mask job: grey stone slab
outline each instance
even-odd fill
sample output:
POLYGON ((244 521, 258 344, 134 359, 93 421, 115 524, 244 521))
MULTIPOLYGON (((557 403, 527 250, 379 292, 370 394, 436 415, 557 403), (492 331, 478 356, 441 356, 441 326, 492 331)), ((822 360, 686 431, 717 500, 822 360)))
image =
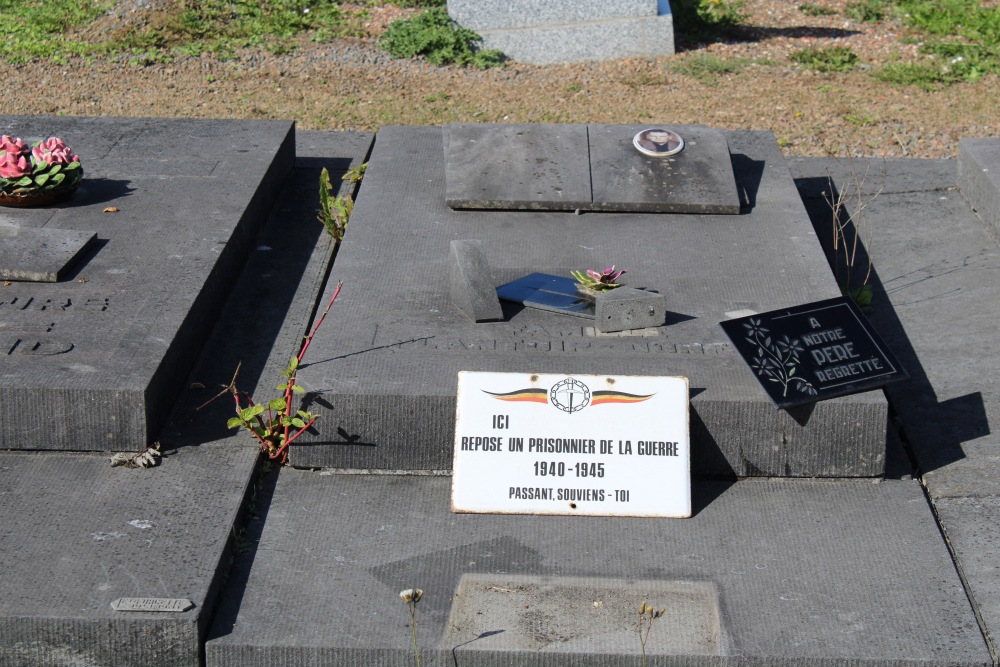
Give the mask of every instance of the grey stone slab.
POLYGON ((1000 499, 993 497, 972 498, 938 498, 934 504, 943 532, 953 549, 962 575, 971 590, 970 596, 994 646, 1000 624, 1000 578, 997 573, 1000 560, 1000 499))
POLYGON ((623 0, 611 3, 600 0, 581 0, 570 2, 553 2, 549 0, 449 0, 447 4, 449 15, 462 26, 478 31, 491 29, 529 27, 541 25, 574 23, 616 18, 656 16, 658 12, 658 0, 623 0))
POLYGON ((445 127, 444 143, 447 187, 445 198, 449 207, 458 208, 569 210, 590 207, 591 197, 587 129, 586 125, 515 125, 493 124, 453 124, 445 127))
MULTIPOLYGON (((73 198, 40 218, 29 212, 23 216, 28 225, 67 230, 94 230, 99 239, 60 284, 16 283, 0 292, 0 347, 4 360, 0 374, 0 447, 21 449, 134 450, 150 442, 162 424, 246 258, 255 237, 294 163, 293 126, 290 122, 4 117, 0 122, 5 132, 24 137, 58 134, 82 157, 86 174, 73 198), (197 147, 198 165, 182 170, 185 159, 174 156, 178 144, 197 147), (146 169, 134 174, 135 162, 144 162, 146 169), (208 160, 215 165, 210 169, 199 163, 208 160), (103 212, 113 204, 119 213, 103 212)), ((4 219, 19 224, 21 213, 7 212, 4 219)))
POLYGON ((959 142, 958 181, 963 195, 991 229, 995 238, 1000 234, 1000 139, 982 139, 962 138, 959 142))
MULTIPOLYGON (((1000 440, 992 425, 1000 418, 1000 399, 995 380, 1000 370, 990 345, 997 322, 996 295, 1000 290, 1000 248, 954 186, 956 165, 955 160, 915 161, 900 160, 888 163, 890 187, 867 207, 868 222, 871 226, 876 296, 871 320, 911 376, 910 380, 886 388, 929 491, 934 498, 1000 494, 1000 440), (906 183, 905 189, 891 184, 906 183)), ((851 164, 845 160, 837 162, 803 161, 792 166, 800 184, 832 174, 836 188, 846 189, 851 178, 851 164)), ((828 238, 829 210, 820 197, 806 198, 822 239, 828 238)))
POLYGON ((340 475, 283 469, 278 477, 258 546, 238 562, 233 576, 246 585, 226 595, 206 646, 206 667, 300 664, 413 665, 409 615, 397 593, 413 586, 425 591, 416 613, 416 632, 424 665, 527 665, 622 666, 639 664, 640 648, 635 633, 636 609, 643 600, 668 610, 652 629, 647 646, 651 665, 854 665, 992 665, 973 611, 917 481, 748 480, 731 484, 708 482, 695 485, 696 515, 686 520, 492 515, 456 515, 449 512, 450 478, 340 475))
POLYGON ((316 187, 321 166, 342 171, 360 164, 372 139, 371 133, 328 133, 308 137, 303 156, 270 215, 228 302, 213 319, 216 324, 160 437, 166 455, 158 467, 147 470, 111 468, 105 455, 46 452, 0 453, 0 523, 5 529, 0 554, 8 564, 0 581, 0 665, 154 666, 199 665, 206 629, 230 563, 225 549, 257 459, 257 447, 246 433, 225 429, 233 404, 227 397, 196 409, 231 380, 236 364, 242 364, 237 386, 254 396, 271 395, 288 360, 298 348, 326 276, 334 244, 315 219, 316 187), (111 606, 122 598, 191 599, 195 608, 181 613, 124 613, 111 606), (256 309, 248 315, 246 295, 253 295, 256 309))
POLYGON ((650 327, 658 327, 665 324, 667 313, 667 300, 664 295, 622 286, 616 289, 597 294, 596 298, 595 327, 598 331, 605 333, 625 331, 650 327))
POLYGON ((449 256, 450 290, 452 303, 474 322, 496 321, 503 319, 503 312, 497 295, 495 282, 481 242, 474 240, 455 240, 450 242, 449 256))
POLYGON ((370 469, 451 469, 457 372, 462 371, 584 373, 689 376, 691 385, 693 470, 705 474, 834 476, 884 473, 888 406, 880 390, 824 402, 792 413, 775 410, 725 338, 717 322, 751 311, 760 312, 840 295, 808 218, 771 133, 728 133, 737 181, 751 204, 744 215, 636 214, 450 210, 444 201, 445 174, 440 128, 381 128, 347 234, 331 276, 345 283, 332 326, 316 336, 298 380, 322 418, 321 433, 304 436, 291 454, 294 465, 370 469), (451 306, 447 281, 448 241, 457 238, 479 238, 499 284, 536 272, 567 276, 571 270, 617 265, 628 270, 627 286, 655 290, 667 297, 667 325, 642 336, 596 336, 588 320, 505 304, 504 322, 471 324, 451 306))
POLYGON ((634 148, 632 141, 635 134, 650 127, 637 125, 593 125, 588 125, 593 199, 592 210, 732 214, 740 213, 740 204, 727 141, 723 130, 701 126, 666 126, 662 128, 677 132, 685 141, 685 148, 676 155, 665 157, 646 156, 634 148))
POLYGON ((0 225, 0 279, 7 280, 42 282, 58 282, 61 277, 97 237, 94 232, 0 225))
POLYGON ((481 35, 483 48, 500 50, 512 60, 534 64, 552 64, 576 62, 612 60, 634 57, 655 57, 672 55, 675 51, 673 16, 669 11, 660 15, 632 18, 621 18, 505 29, 483 29, 476 31, 481 35))
POLYGON ((0 581, 0 663, 13 666, 62 665, 161 667, 199 664, 199 654, 224 570, 227 541, 257 456, 252 448, 232 442, 177 450, 152 469, 111 468, 106 455, 56 452, 0 452, 0 522, 5 528, 0 553, 5 565, 0 581), (122 597, 188 598, 195 608, 181 613, 118 612, 111 603, 122 597))

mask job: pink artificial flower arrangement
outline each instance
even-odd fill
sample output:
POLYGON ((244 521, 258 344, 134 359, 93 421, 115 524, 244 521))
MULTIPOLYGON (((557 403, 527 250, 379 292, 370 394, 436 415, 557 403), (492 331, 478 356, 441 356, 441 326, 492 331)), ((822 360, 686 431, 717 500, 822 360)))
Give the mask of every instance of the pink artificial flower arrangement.
POLYGON ((617 282, 620 277, 627 272, 625 269, 617 270, 613 265, 599 272, 587 268, 585 273, 581 271, 571 271, 571 275, 583 286, 596 291, 605 291, 619 287, 621 284, 617 282))
POLYGON ((0 195, 15 196, 26 196, 58 190, 71 192, 84 175, 79 157, 58 137, 52 137, 28 146, 19 138, 0 134, 0 195))

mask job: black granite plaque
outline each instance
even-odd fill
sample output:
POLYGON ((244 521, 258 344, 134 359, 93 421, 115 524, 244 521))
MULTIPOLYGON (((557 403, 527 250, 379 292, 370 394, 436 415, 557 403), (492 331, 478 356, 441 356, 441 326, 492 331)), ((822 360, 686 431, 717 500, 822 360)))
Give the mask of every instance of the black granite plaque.
POLYGON ((781 409, 872 389, 909 377, 853 301, 845 296, 785 309, 724 321, 720 325, 773 402, 781 409))
POLYGON ((575 281, 570 278, 540 273, 533 273, 496 288, 500 299, 522 304, 526 306, 580 317, 595 318, 595 304, 593 300, 584 297, 578 292, 575 281))

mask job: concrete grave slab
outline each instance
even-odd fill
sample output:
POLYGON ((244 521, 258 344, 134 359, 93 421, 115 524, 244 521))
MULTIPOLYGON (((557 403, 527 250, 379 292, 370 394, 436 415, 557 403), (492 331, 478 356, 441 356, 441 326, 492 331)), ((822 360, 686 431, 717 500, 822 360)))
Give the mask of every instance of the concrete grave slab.
POLYGON ((0 522, 6 533, 0 551, 7 564, 0 580, 0 665, 166 666, 201 665, 205 631, 229 567, 227 547, 258 457, 257 448, 245 432, 225 429, 233 405, 228 396, 197 409, 231 379, 239 363, 238 387, 254 396, 273 396, 279 372, 298 348, 327 273, 333 242, 315 219, 315 189, 321 166, 330 169, 334 183, 346 187, 337 176, 363 161, 373 136, 368 133, 306 133, 299 137, 297 165, 265 226, 228 302, 213 319, 216 325, 161 435, 165 455, 158 467, 146 470, 111 468, 105 455, 54 452, 0 452, 0 522), (149 598, 180 612, 115 612, 115 607, 150 607, 149 598), (259 312, 272 313, 274 317, 247 317, 247 295, 252 295, 259 312))
MULTIPOLYGON (((995 356, 983 342, 992 340, 996 326, 995 294, 1000 292, 1000 250, 983 223, 954 188, 957 178, 955 160, 898 160, 886 162, 886 188, 865 210, 874 235, 875 298, 871 320, 912 378, 886 388, 932 498, 1000 494, 1000 462, 996 455, 1000 437, 990 426, 1000 420, 1000 397, 992 380, 1000 370, 995 356)), ((816 194, 805 198, 822 238, 829 224, 829 208, 813 187, 831 175, 837 190, 845 190, 854 177, 850 161, 799 160, 790 162, 800 186, 816 194)), ((863 173, 871 163, 866 191, 876 192, 882 160, 854 161, 853 171, 863 173)))
POLYGON ((1 117, 2 132, 26 138, 58 134, 81 156, 87 174, 72 199, 39 213, 32 210, 4 212, 2 221, 23 227, 97 232, 97 241, 59 284, 15 283, 0 292, 0 447, 20 449, 135 450, 150 442, 161 425, 248 254, 252 242, 291 169, 294 157, 294 126, 288 122, 29 117, 1 117), (178 160, 174 148, 181 143, 195 152, 191 160, 178 160), (119 209, 117 213, 103 212, 110 204, 119 209))
POLYGON ((887 407, 881 390, 828 401, 794 412, 776 411, 724 337, 719 320, 840 295, 772 134, 759 132, 727 132, 737 181, 753 206, 743 215, 644 214, 450 210, 444 200, 445 177, 441 128, 381 128, 351 221, 351 230, 340 251, 331 278, 346 282, 335 315, 337 323, 313 339, 309 361, 297 376, 312 406, 324 414, 321 432, 300 438, 291 455, 294 465, 366 469, 450 469, 458 370, 688 376, 691 380, 693 471, 706 475, 880 476, 885 468, 887 407), (571 270, 616 265, 627 270, 628 286, 656 290, 667 298, 667 324, 645 336, 595 336, 593 322, 530 308, 505 307, 505 322, 472 324, 451 307, 447 280, 448 242, 456 238, 479 238, 500 285, 537 271, 567 276, 571 270))
POLYGON ((111 468, 106 456, 88 453, 40 452, 0 452, 0 523, 5 527, 0 554, 6 564, 0 582, 0 663, 7 665, 79 665, 163 667, 198 664, 201 645, 224 569, 227 541, 257 457, 253 448, 232 442, 177 450, 155 469, 111 468), (191 600, 195 607, 185 612, 116 612, 111 603, 128 596, 191 600))
POLYGON ((587 125, 453 124, 446 126, 444 140, 448 207, 457 208, 568 210, 590 208, 591 192, 587 125))
POLYGON ((638 604, 645 601, 668 612, 652 629, 647 646, 651 665, 767 665, 775 667, 833 664, 886 667, 941 664, 992 666, 991 656, 918 481, 747 480, 732 485, 712 481, 695 486, 696 516, 682 520, 538 517, 503 515, 455 515, 448 512, 450 481, 447 477, 331 475, 285 468, 279 473, 256 550, 239 561, 234 574, 245 586, 226 595, 206 646, 206 667, 271 665, 276 663, 405 666, 413 663, 409 616, 398 591, 418 586, 425 592, 417 608, 417 639, 425 665, 534 665, 588 667, 638 665, 641 653, 635 634, 638 604))
POLYGON ((94 232, 0 225, 0 280, 43 282, 58 282, 76 260, 97 239, 94 232))
POLYGON ((740 204, 725 132, 719 129, 693 125, 661 127, 678 132, 686 144, 680 153, 666 157, 654 157, 641 154, 631 143, 635 134, 650 127, 638 125, 593 125, 588 125, 593 196, 592 210, 730 214, 740 213, 740 204))
POLYGON ((991 229, 995 239, 1000 233, 1000 139, 962 138, 959 142, 958 183, 963 195, 991 229))
POLYGON ((542 0, 516 0, 505 2, 498 0, 450 0, 447 5, 450 16, 459 23, 481 34, 484 48, 498 49, 514 60, 538 64, 617 59, 635 56, 654 57, 674 54, 673 18, 668 0, 630 0, 610 3, 587 0, 579 2, 546 2, 542 0))

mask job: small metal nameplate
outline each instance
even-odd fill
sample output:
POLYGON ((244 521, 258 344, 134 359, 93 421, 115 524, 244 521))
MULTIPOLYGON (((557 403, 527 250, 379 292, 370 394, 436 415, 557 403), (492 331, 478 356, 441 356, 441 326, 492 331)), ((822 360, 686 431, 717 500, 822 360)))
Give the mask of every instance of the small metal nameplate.
POLYGON ((119 598, 112 602, 111 607, 116 611, 123 612, 158 612, 177 613, 187 611, 195 607, 194 603, 187 599, 143 597, 130 597, 128 598, 119 598))

